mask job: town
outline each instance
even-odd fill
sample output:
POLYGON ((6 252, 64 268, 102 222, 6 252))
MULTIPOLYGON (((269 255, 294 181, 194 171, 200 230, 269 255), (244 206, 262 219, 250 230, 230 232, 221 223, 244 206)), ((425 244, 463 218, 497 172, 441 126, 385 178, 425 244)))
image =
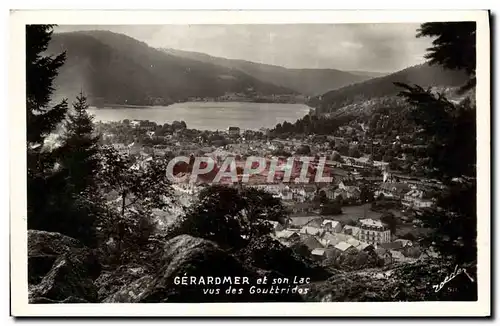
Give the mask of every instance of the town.
MULTIPOLYGON (((204 131, 189 129, 183 121, 162 124, 141 120, 126 120, 118 122, 96 122, 96 130, 101 133, 103 142, 128 155, 134 156, 138 162, 147 161, 154 157, 169 160, 177 156, 190 156, 190 163, 178 164, 174 169, 180 182, 172 184, 178 194, 189 202, 202 188, 214 182, 217 169, 191 178, 184 178, 193 172, 193 163, 195 157, 211 158, 219 168, 228 157, 234 159, 238 173, 237 183, 233 178, 217 178, 217 182, 228 186, 253 187, 267 191, 281 200, 290 215, 285 224, 272 221, 274 230, 273 237, 288 247, 305 246, 307 255, 322 263, 329 264, 340 255, 372 255, 383 265, 417 261, 421 256, 436 255, 431 248, 420 248, 415 240, 428 231, 418 218, 419 212, 434 205, 436 196, 443 187, 439 182, 393 170, 390 162, 374 161, 369 153, 357 153, 356 157, 347 156, 353 152, 352 148, 366 148, 373 152, 373 143, 383 145, 384 139, 366 140, 366 131, 350 128, 339 128, 342 133, 324 137, 308 136, 286 137, 274 136, 272 131, 267 129, 242 131, 237 127, 230 127, 226 130, 204 131), (266 168, 247 178, 247 182, 243 185, 245 159, 258 156, 266 161, 266 168), (297 163, 305 155, 314 159, 308 163, 307 177, 310 182, 300 183, 294 181, 303 169, 297 163), (319 158, 326 158, 321 173, 330 178, 331 182, 314 182, 319 158), (280 161, 272 179, 268 178, 271 162, 280 161), (371 147, 363 145, 368 142, 372 143, 371 147)), ((168 225, 175 216, 161 215, 163 225, 168 225)), ((398 147, 412 146, 399 142, 398 147)))

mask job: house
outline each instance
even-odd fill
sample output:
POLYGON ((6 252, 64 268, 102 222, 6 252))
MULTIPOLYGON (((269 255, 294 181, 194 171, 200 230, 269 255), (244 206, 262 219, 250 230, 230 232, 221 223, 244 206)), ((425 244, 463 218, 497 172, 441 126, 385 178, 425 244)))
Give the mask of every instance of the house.
POLYGON ((350 235, 356 238, 359 238, 359 235, 361 230, 360 228, 355 226, 345 225, 342 231, 345 234, 350 235))
POLYGON ((360 245, 362 243, 358 240, 353 238, 350 238, 346 240, 346 243, 348 243, 352 245, 354 247, 356 247, 360 245))
POLYGON ((311 251, 318 248, 324 248, 324 247, 320 241, 315 237, 311 235, 303 235, 301 241, 304 245, 308 247, 310 251, 311 251))
POLYGON ((397 239, 393 241, 396 242, 400 242, 402 245, 402 247, 409 247, 413 246, 413 244, 411 240, 403 239, 397 239))
POLYGON ((327 240, 323 238, 318 238, 316 239, 320 242, 322 246, 326 248, 326 247, 330 246, 330 242, 327 240))
POLYGON ((346 252, 350 250, 352 250, 355 248, 352 245, 346 242, 343 241, 334 246, 334 248, 342 252, 346 252))
POLYGON ((335 199, 340 196, 343 199, 358 200, 360 197, 361 192, 360 191, 358 187, 354 186, 349 186, 343 189, 339 188, 334 191, 334 197, 335 199))
POLYGON ((284 229, 284 226, 280 223, 276 221, 265 220, 267 221, 264 221, 272 225, 274 230, 276 231, 280 231, 284 229))
POLYGON ((358 222, 360 223, 360 227, 359 240, 372 244, 379 244, 386 243, 391 241, 391 236, 390 231, 382 222, 378 220, 368 219, 362 219, 358 222))
POLYGON ((287 187, 278 193, 278 197, 283 200, 289 201, 293 200, 294 195, 292 191, 287 187))
POLYGON ((298 233, 294 231, 290 230, 284 230, 280 231, 276 231, 274 235, 278 238, 287 240, 288 241, 292 241, 292 242, 300 240, 300 237, 298 233))
POLYGON ((306 201, 307 197, 306 191, 304 189, 300 189, 294 188, 292 191, 292 200, 296 202, 300 202, 302 203, 306 201))
POLYGON ((337 237, 336 235, 328 232, 327 232, 323 235, 322 239, 322 243, 323 243, 325 247, 332 246, 334 246, 341 242, 345 240, 345 239, 337 237))
POLYGON ((387 265, 392 264, 393 260, 392 256, 390 252, 382 248, 378 248, 374 249, 374 251, 377 256, 384 261, 384 265, 387 265))
POLYGON ((354 238, 348 238, 345 242, 352 245, 356 250, 361 251, 367 251, 372 250, 374 249, 373 245, 369 244, 365 242, 360 241, 354 238))
POLYGON ((336 242, 346 241, 351 238, 352 238, 352 236, 340 233, 336 233, 326 232, 325 233, 322 237, 329 240, 334 239, 340 239, 336 242))
MULTIPOLYGON (((303 216, 293 216, 288 218, 289 224, 298 227, 300 232, 300 228, 307 225, 313 220, 317 219, 319 217, 316 215, 305 215, 303 216)), ((317 225, 318 228, 321 225, 317 225)))
POLYGON ((321 189, 320 192, 323 192, 326 198, 330 200, 336 199, 335 198, 335 189, 333 187, 329 186, 321 189))
POLYGON ((357 185, 355 180, 351 173, 350 172, 348 176, 343 178, 339 184, 338 187, 340 189, 346 190, 350 187, 354 187, 357 185))
POLYGON ((332 220, 326 219, 324 219, 321 225, 325 230, 330 231, 336 233, 340 233, 342 229, 340 222, 332 220))
POLYGON ((231 136, 239 136, 240 134, 240 128, 238 127, 234 127, 230 126, 228 129, 228 134, 231 136))
POLYGON ((291 209, 294 214, 298 214, 309 213, 313 211, 313 204, 309 202, 304 202, 300 203, 297 203, 291 207, 291 209))
POLYGON ((314 227, 310 226, 305 226, 300 230, 300 234, 310 235, 314 235, 321 236, 323 235, 325 231, 319 228, 314 227))
POLYGON ((432 199, 428 198, 427 199, 423 190, 415 189, 413 189, 406 193, 405 194, 402 200, 402 204, 408 207, 413 207, 411 208, 419 209, 428 208, 433 206, 434 202, 432 199))
POLYGON ((401 262, 405 260, 405 256, 400 252, 395 250, 390 250, 390 253, 392 257, 392 261, 395 262, 401 262))
POLYGON ((140 120, 138 126, 136 124, 136 129, 137 127, 141 130, 148 131, 154 131, 157 127, 156 123, 154 121, 144 120, 140 120))
POLYGON ((323 260, 325 257, 325 249, 323 248, 317 248, 313 250, 312 250, 311 254, 313 258, 313 259, 318 260, 323 260))
POLYGON ((364 252, 373 251, 375 249, 373 245, 364 242, 360 242, 358 246, 356 246, 356 249, 359 251, 366 251, 364 252))
POLYGON ((315 185, 306 185, 302 188, 304 191, 306 201, 307 200, 312 200, 314 197, 317 191, 317 189, 315 185))
POLYGON ((380 187, 375 193, 376 198, 382 194, 385 197, 393 198, 395 199, 399 199, 403 198, 406 193, 410 190, 410 186, 406 183, 396 182, 383 182, 380 186, 380 187))
POLYGON ((315 217, 317 218, 313 218, 306 223, 305 226, 309 226, 322 229, 325 229, 323 225, 323 219, 320 217, 315 217))

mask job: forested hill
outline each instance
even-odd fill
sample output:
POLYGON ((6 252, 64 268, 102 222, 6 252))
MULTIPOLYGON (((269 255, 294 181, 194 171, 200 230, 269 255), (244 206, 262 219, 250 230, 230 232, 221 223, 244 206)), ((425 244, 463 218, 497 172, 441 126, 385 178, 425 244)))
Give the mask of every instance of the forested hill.
POLYGON ((466 82, 467 78, 465 73, 461 71, 446 70, 438 66, 431 66, 427 64, 424 64, 408 68, 386 76, 376 78, 328 92, 322 95, 310 99, 309 105, 318 109, 318 113, 331 113, 347 106, 362 103, 382 98, 396 96, 401 89, 394 85, 395 82, 410 84, 416 84, 425 88, 430 87, 451 88, 461 86, 466 82))
POLYGON ((87 93, 91 102, 144 105, 163 104, 186 100, 190 97, 213 97, 222 96, 228 93, 238 93, 255 95, 289 94, 299 94, 290 89, 261 81, 239 70, 171 55, 151 47, 144 43, 127 36, 106 31, 77 32, 54 34, 47 51, 49 55, 67 51, 67 59, 56 80, 56 97, 70 97, 82 90, 87 93))
POLYGON ((334 69, 291 69, 280 66, 258 63, 242 60, 229 59, 211 56, 203 53, 184 51, 172 49, 161 49, 165 52, 183 58, 189 58, 202 62, 216 64, 223 67, 235 69, 252 76, 262 81, 289 88, 306 95, 313 96, 321 94, 330 90, 339 88, 375 77, 379 77, 381 73, 366 72, 362 71, 350 72, 334 69))

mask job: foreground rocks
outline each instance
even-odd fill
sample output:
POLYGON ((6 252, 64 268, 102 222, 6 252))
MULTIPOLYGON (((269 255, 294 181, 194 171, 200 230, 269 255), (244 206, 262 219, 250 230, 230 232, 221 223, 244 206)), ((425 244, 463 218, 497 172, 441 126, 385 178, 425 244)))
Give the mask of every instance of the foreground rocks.
POLYGON ((89 302, 97 302, 97 287, 93 284, 93 280, 87 273, 85 266, 79 261, 70 253, 65 253, 58 258, 49 272, 42 280, 41 282, 32 288, 32 297, 37 298, 41 297, 58 301, 62 301, 70 297, 80 298, 89 302))
POLYGON ((101 271, 101 267, 93 251, 74 239, 55 232, 28 230, 28 282, 30 286, 29 297, 31 303, 73 302, 98 302, 97 288, 93 282, 99 275, 101 271))
MULTIPOLYGON (((134 289, 134 282, 143 277, 149 275, 150 272, 143 266, 135 264, 128 265, 124 265, 112 271, 104 271, 94 282, 98 289, 98 300, 102 301, 113 294, 117 292, 122 288, 127 285, 127 288, 134 289)), ((115 299, 119 302, 126 302, 125 299, 115 299)))
POLYGON ((146 275, 128 284, 124 285, 118 290, 107 297, 101 302, 108 303, 135 303, 139 302, 144 297, 146 292, 150 286, 154 284, 155 280, 153 276, 149 275, 146 275))
POLYGON ((167 242, 164 247, 164 253, 161 259, 161 268, 153 275, 146 275, 125 286, 104 300, 104 302, 150 303, 171 302, 247 302, 270 301, 301 301, 300 295, 288 293, 273 294, 269 293, 261 294, 250 294, 250 288, 255 285, 256 281, 261 275, 245 266, 238 260, 225 251, 221 250, 216 244, 210 241, 185 235, 180 235, 167 242), (182 276, 187 276, 189 281, 192 276, 197 280, 201 277, 239 277, 240 284, 226 284, 215 285, 201 284, 179 284, 182 276), (244 276, 249 278, 249 284, 241 284, 244 276))
MULTIPOLYGON (((325 281, 310 284, 308 293, 302 297, 305 301, 316 302, 377 302, 410 301, 477 301, 477 283, 471 281, 465 273, 459 273, 440 290, 436 291, 435 285, 438 285, 455 272, 455 264, 433 259, 425 259, 412 264, 402 264, 387 268, 372 269, 368 271, 352 272, 343 272, 325 281)), ((472 278, 476 280, 476 268, 474 264, 465 264, 459 268, 464 268, 472 278)))
POLYGON ((62 254, 78 248, 79 249, 84 247, 82 243, 77 240, 59 233, 35 230, 28 230, 28 276, 30 285, 39 283, 44 276, 49 272, 57 258, 62 254))

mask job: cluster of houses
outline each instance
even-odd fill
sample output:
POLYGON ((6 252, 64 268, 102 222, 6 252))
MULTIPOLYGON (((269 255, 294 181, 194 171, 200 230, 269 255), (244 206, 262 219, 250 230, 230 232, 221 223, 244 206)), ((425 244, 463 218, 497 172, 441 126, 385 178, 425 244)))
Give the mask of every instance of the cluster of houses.
POLYGON ((402 181, 388 173, 384 172, 383 182, 380 185, 379 189, 375 193, 375 197, 383 196, 385 198, 400 200, 403 205, 417 210, 431 207, 434 205, 435 201, 433 197, 429 192, 425 190, 428 186, 411 182, 407 180, 402 180, 402 181))
POLYGON ((363 252, 376 254, 386 264, 413 261, 419 258, 422 254, 419 248, 412 243, 412 241, 404 239, 398 239, 392 240, 390 230, 378 220, 369 219, 361 219, 357 226, 343 225, 338 221, 318 217, 307 222, 305 225, 297 227, 293 221, 288 224, 293 227, 286 227, 275 222, 273 222, 275 229, 273 236, 284 245, 291 246, 298 243, 304 244, 309 250, 312 256, 319 261, 324 260, 332 254, 355 253, 363 252))

